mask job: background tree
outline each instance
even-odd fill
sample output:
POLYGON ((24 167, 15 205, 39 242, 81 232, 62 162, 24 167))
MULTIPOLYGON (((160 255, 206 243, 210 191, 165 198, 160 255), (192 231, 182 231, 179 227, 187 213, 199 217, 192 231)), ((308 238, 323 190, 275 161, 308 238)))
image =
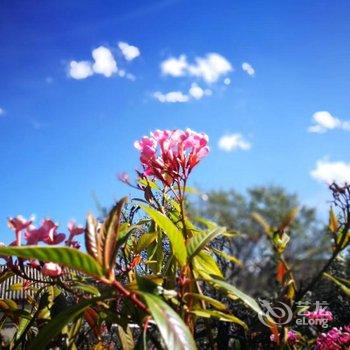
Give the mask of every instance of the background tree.
POLYGON ((323 258, 323 253, 329 249, 329 242, 324 234, 325 226, 317 217, 315 209, 301 204, 297 195, 289 193, 283 188, 278 186, 257 186, 249 189, 243 194, 233 190, 210 191, 205 198, 191 203, 190 210, 192 216, 201 216, 225 226, 230 230, 238 233, 233 239, 226 237, 217 239, 214 244, 217 249, 237 258, 242 264, 236 264, 233 259, 230 264, 223 258, 220 262, 226 277, 229 281, 253 294, 261 296, 264 294, 269 295, 273 289, 271 284, 274 280, 275 269, 272 248, 261 225, 257 223, 252 214, 257 213, 266 220, 269 226, 278 227, 286 216, 294 208, 299 208, 298 214, 290 229, 291 240, 285 253, 286 260, 292 264, 296 274, 303 279, 308 278, 323 258))

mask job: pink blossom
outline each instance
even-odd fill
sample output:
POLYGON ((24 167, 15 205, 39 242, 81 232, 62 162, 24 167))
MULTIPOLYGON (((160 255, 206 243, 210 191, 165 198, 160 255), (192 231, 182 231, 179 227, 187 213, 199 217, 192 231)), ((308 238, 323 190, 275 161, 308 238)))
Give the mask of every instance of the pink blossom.
POLYGON ((144 168, 144 176, 153 176, 167 185, 171 185, 179 179, 186 179, 194 167, 198 164, 201 159, 207 155, 209 151, 208 142, 208 136, 203 133, 199 133, 188 129, 184 131, 180 130, 157 130, 150 134, 150 137, 145 136, 134 144, 136 148, 140 151, 140 160, 144 168))
POLYGON ((68 228, 71 237, 82 234, 85 230, 84 227, 77 225, 76 224, 74 221, 70 221, 68 224, 68 228))
POLYGON ((8 225, 11 229, 15 231, 16 237, 16 245, 18 245, 18 247, 21 243, 21 232, 25 229, 30 226, 33 221, 33 217, 28 220, 26 220, 23 216, 19 215, 13 218, 11 216, 8 220, 8 225))
POLYGON ((28 245, 36 245, 41 241, 47 244, 52 245, 58 244, 65 240, 65 235, 62 233, 57 233, 58 226, 55 222, 50 219, 44 219, 40 228, 36 228, 33 226, 28 227, 25 233, 25 237, 28 245))
POLYGON ((317 338, 315 350, 335 350, 348 349, 350 346, 350 326, 346 326, 338 328, 335 327, 326 333, 323 333, 317 338))
POLYGON ((298 342, 299 338, 297 333, 293 330, 289 330, 287 334, 287 342, 290 344, 294 344, 298 342))
POLYGON ((60 276, 62 273, 62 269, 58 264, 50 262, 46 263, 45 263, 41 271, 44 276, 55 277, 60 276))
POLYGON ((316 320, 324 320, 331 321, 333 320, 333 316, 332 312, 321 308, 318 310, 310 312, 310 310, 303 315, 309 319, 316 320))

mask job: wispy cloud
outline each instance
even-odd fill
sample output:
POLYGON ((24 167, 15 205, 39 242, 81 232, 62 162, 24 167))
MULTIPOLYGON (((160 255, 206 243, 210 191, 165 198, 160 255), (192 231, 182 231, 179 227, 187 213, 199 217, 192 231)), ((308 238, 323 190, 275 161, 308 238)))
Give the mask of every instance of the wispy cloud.
POLYGON ((213 93, 210 89, 205 89, 201 88, 198 84, 194 83, 193 83, 189 89, 187 94, 181 91, 172 91, 165 93, 158 91, 153 94, 153 97, 157 100, 162 103, 181 103, 188 102, 192 99, 199 100, 203 98, 205 96, 209 96, 213 93))
POLYGON ((248 75, 253 76, 255 75, 255 70, 251 64, 247 62, 243 62, 242 65, 242 70, 248 74, 248 75))
POLYGON ((122 53, 124 57, 127 61, 131 61, 137 57, 140 56, 140 51, 138 47, 131 45, 125 42, 120 42, 119 41, 118 46, 122 52, 122 53))
POLYGON ((248 150, 252 147, 251 143, 246 140, 240 133, 232 133, 234 134, 230 134, 224 135, 219 139, 218 146, 221 150, 228 152, 231 152, 237 150, 242 150, 246 151, 248 150))
POLYGON ((309 132, 314 133, 324 133, 327 131, 337 129, 341 129, 346 131, 350 131, 350 121, 342 120, 333 116, 330 112, 326 111, 319 111, 315 113, 314 113, 312 117, 313 125, 311 125, 308 129, 309 132))
POLYGON ((185 55, 181 55, 177 58, 175 57, 171 57, 163 61, 160 66, 162 74, 169 75, 174 77, 191 76, 200 78, 204 80, 207 84, 215 83, 222 76, 226 75, 233 70, 231 63, 224 57, 217 53, 209 53, 202 57, 196 57, 194 63, 189 63, 185 55))
POLYGON ((327 184, 332 184, 330 183, 335 182, 339 185, 344 185, 344 183, 350 183, 350 164, 342 161, 338 161, 334 162, 325 159, 317 161, 315 168, 310 172, 311 177, 320 182, 323 182, 327 184))
POLYGON ((0 116, 6 115, 5 114, 5 109, 1 107, 0 108, 0 116))
POLYGON ((158 91, 153 94, 153 97, 157 100, 162 103, 181 103, 188 102, 189 100, 189 96, 180 91, 171 91, 167 93, 163 93, 158 91))

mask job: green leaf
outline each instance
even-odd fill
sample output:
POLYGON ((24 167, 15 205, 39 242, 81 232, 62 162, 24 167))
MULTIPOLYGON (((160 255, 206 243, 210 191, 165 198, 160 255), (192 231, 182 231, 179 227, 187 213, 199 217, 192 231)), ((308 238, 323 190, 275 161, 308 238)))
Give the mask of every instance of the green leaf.
POLYGON ((91 298, 93 299, 86 300, 67 308, 63 311, 58 314, 51 320, 41 329, 39 333, 29 345, 28 349, 30 350, 45 349, 47 344, 60 333, 63 328, 83 313, 88 307, 96 302, 102 298, 91 298))
POLYGON ((219 319, 220 321, 229 322, 235 323, 240 325, 245 329, 247 330, 248 328, 247 324, 245 322, 238 318, 233 315, 227 314, 219 311, 213 310, 192 310, 191 313, 194 314, 199 317, 209 318, 213 317, 219 319))
POLYGON ((136 249, 136 253, 140 253, 140 252, 148 247, 157 237, 157 233, 156 232, 153 232, 149 233, 144 233, 139 239, 137 243, 136 249))
POLYGON ((222 234, 223 229, 221 228, 214 228, 208 232, 206 231, 194 232, 192 237, 188 239, 187 246, 187 251, 190 259, 197 255, 206 245, 218 236, 222 234))
POLYGON ((345 279, 339 278, 337 278, 327 273, 324 273, 324 276, 330 280, 338 286, 346 296, 350 298, 350 281, 345 279))
POLYGON ((159 329, 161 335, 168 350, 195 350, 197 347, 190 331, 184 322, 174 310, 160 298, 151 294, 145 293, 141 295, 143 296, 147 304, 153 318, 159 329))
POLYGON ((80 290, 87 293, 91 294, 95 296, 100 296, 100 293, 98 289, 94 286, 93 285, 79 282, 75 282, 73 286, 70 287, 73 289, 75 289, 80 290))
POLYGON ((201 275, 203 276, 214 275, 219 277, 223 277, 221 271, 213 257, 208 253, 205 251, 200 251, 193 259, 193 266, 196 271, 201 275))
POLYGON ((141 205, 142 208, 155 222, 165 233, 167 235, 172 246, 173 253, 179 263, 181 267, 185 266, 187 262, 187 252, 184 239, 182 233, 176 226, 168 217, 156 210, 148 206, 141 205))
POLYGON ((240 266, 242 266, 242 262, 237 258, 224 252, 225 251, 221 251, 215 248, 212 248, 213 251, 218 255, 224 259, 231 262, 236 264, 240 266))
POLYGON ((189 298, 199 299, 202 300, 211 305, 217 309, 223 311, 227 309, 227 306, 221 302, 215 299, 205 295, 196 293, 187 293, 183 296, 185 300, 189 298))
POLYGON ((207 281, 215 286, 216 288, 224 290, 228 295, 228 296, 233 295, 234 297, 238 297, 241 300, 248 306, 256 312, 261 315, 264 315, 264 313, 257 302, 251 297, 246 294, 230 284, 224 281, 218 279, 212 278, 207 281))
POLYGON ((29 246, 24 246, 22 247, 0 247, 0 255, 9 256, 16 256, 21 258, 36 259, 47 262, 54 262, 90 275, 100 277, 104 276, 104 269, 95 259, 90 256, 75 249, 66 247, 51 247, 29 246))
POLYGON ((128 326, 125 331, 120 325, 117 325, 117 330, 119 339, 121 343, 122 349, 123 350, 133 350, 135 346, 133 336, 130 328, 128 326))

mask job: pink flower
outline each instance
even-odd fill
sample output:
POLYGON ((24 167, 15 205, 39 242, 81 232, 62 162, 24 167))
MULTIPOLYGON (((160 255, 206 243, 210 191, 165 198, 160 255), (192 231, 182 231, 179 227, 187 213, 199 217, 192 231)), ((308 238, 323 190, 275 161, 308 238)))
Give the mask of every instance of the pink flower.
POLYGON ((62 273, 62 269, 59 265, 55 263, 49 262, 50 263, 45 263, 41 271, 44 276, 55 277, 60 276, 62 273))
POLYGON ((76 224, 74 221, 70 221, 68 224, 68 229, 70 233, 70 236, 73 237, 80 234, 84 233, 85 230, 84 227, 77 225, 76 224))
POLYGON ((41 241, 47 244, 52 245, 58 244, 65 240, 65 235, 62 233, 57 233, 58 225, 50 219, 45 219, 42 223, 41 227, 37 229, 33 226, 28 227, 25 233, 25 237, 28 245, 36 245, 41 241))
POLYGON ((321 308, 318 310, 314 311, 310 312, 310 311, 307 312, 303 315, 309 319, 315 320, 319 320, 323 321, 324 320, 331 321, 333 320, 333 316, 332 312, 321 308))
POLYGON ((287 334, 287 342, 290 344, 294 344, 298 342, 299 338, 297 333, 293 330, 289 330, 287 334))
POLYGON ((153 176, 169 186, 179 179, 185 180, 194 167, 198 164, 201 159, 207 155, 209 151, 208 142, 208 137, 205 133, 200 133, 187 129, 186 131, 178 130, 157 130, 150 134, 150 137, 145 137, 135 142, 135 146, 140 152, 140 161, 144 168, 144 176, 153 176))
POLYGON ((16 245, 18 245, 18 247, 21 243, 21 232, 25 229, 30 226, 33 221, 33 217, 28 220, 26 220, 23 216, 19 215, 13 218, 11 216, 8 220, 8 225, 10 228, 11 229, 15 231, 16 237, 16 245))
POLYGON ((326 333, 323 333, 317 338, 315 350, 335 350, 348 349, 350 346, 350 326, 346 326, 338 328, 335 327, 326 333))

